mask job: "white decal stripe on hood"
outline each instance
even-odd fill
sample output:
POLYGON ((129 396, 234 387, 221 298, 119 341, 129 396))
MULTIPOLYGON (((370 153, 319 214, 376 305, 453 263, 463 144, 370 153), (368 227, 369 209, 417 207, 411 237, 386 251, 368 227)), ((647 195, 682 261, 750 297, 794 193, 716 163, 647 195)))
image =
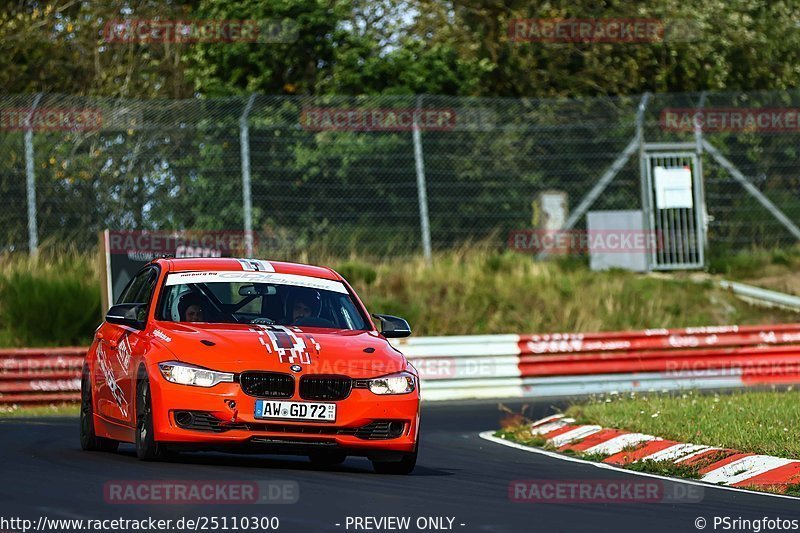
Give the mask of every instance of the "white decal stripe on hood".
POLYGON ((270 283, 326 290, 346 294, 347 290, 342 283, 338 281, 299 275, 278 273, 251 271, 246 272, 228 271, 206 271, 202 272, 182 272, 169 274, 165 285, 169 286, 192 283, 270 283))

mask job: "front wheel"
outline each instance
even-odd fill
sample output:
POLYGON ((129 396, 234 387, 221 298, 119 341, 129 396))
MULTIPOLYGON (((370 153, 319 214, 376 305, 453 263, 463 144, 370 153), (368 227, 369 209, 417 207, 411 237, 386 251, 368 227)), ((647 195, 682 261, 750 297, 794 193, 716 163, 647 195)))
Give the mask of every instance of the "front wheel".
POLYGON ((118 441, 102 437, 98 437, 95 432, 93 410, 92 391, 88 368, 84 368, 81 381, 80 435, 80 442, 82 450, 87 451, 92 451, 113 452, 117 450, 119 445, 118 441))
POLYGON ((416 463, 418 453, 416 449, 414 452, 406 454, 398 461, 372 461, 373 468, 377 474, 400 475, 408 475, 414 470, 416 463))
POLYGON ((146 461, 152 461, 164 459, 166 455, 166 451, 163 444, 161 444, 155 440, 152 411, 152 407, 149 381, 146 375, 139 379, 137 386, 136 405, 136 430, 135 445, 137 457, 141 460, 146 461))

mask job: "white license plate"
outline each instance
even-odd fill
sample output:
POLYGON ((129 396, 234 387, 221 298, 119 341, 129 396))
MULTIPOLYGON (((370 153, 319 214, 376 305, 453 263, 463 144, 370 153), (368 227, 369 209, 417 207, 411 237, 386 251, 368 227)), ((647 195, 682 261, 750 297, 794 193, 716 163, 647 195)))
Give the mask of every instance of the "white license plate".
POLYGON ((257 400, 255 410, 255 418, 324 421, 330 422, 336 420, 336 405, 329 403, 295 402, 287 401, 257 400))

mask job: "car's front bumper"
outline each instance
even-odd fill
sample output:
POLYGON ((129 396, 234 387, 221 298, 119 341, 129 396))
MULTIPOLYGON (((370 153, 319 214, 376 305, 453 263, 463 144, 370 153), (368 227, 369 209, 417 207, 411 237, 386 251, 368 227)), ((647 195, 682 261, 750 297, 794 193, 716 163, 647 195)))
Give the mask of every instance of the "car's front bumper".
MULTIPOLYGON (((219 450, 244 452, 306 454, 318 450, 341 450, 349 454, 379 458, 383 452, 413 452, 416 447, 419 423, 419 390, 402 395, 376 395, 366 389, 353 389, 347 399, 336 401, 337 413, 335 422, 323 422, 257 419, 254 415, 257 398, 244 393, 238 383, 222 383, 210 388, 180 385, 167 382, 153 366, 150 373, 152 410, 156 440, 184 449, 219 450), (195 425, 204 429, 182 427, 174 415, 181 412, 199 413, 204 423, 195 425), (371 427, 389 422, 403 425, 402 431, 394 431, 388 439, 383 431, 370 431, 371 427)), ((306 401, 296 396, 283 401, 306 401)))

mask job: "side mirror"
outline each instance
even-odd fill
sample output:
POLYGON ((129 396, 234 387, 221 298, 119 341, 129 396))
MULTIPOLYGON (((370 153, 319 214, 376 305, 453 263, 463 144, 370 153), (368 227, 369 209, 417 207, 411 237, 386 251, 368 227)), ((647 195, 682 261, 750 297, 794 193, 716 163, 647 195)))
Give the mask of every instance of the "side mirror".
POLYGON ((411 335, 411 330, 410 326, 406 320, 402 318, 390 315, 376 314, 371 315, 381 321, 381 335, 387 338, 403 338, 411 335))
POLYGON ((106 314, 105 320, 109 323, 119 325, 129 326, 138 329, 144 329, 145 325, 146 311, 146 304, 119 304, 111 307, 106 314))

